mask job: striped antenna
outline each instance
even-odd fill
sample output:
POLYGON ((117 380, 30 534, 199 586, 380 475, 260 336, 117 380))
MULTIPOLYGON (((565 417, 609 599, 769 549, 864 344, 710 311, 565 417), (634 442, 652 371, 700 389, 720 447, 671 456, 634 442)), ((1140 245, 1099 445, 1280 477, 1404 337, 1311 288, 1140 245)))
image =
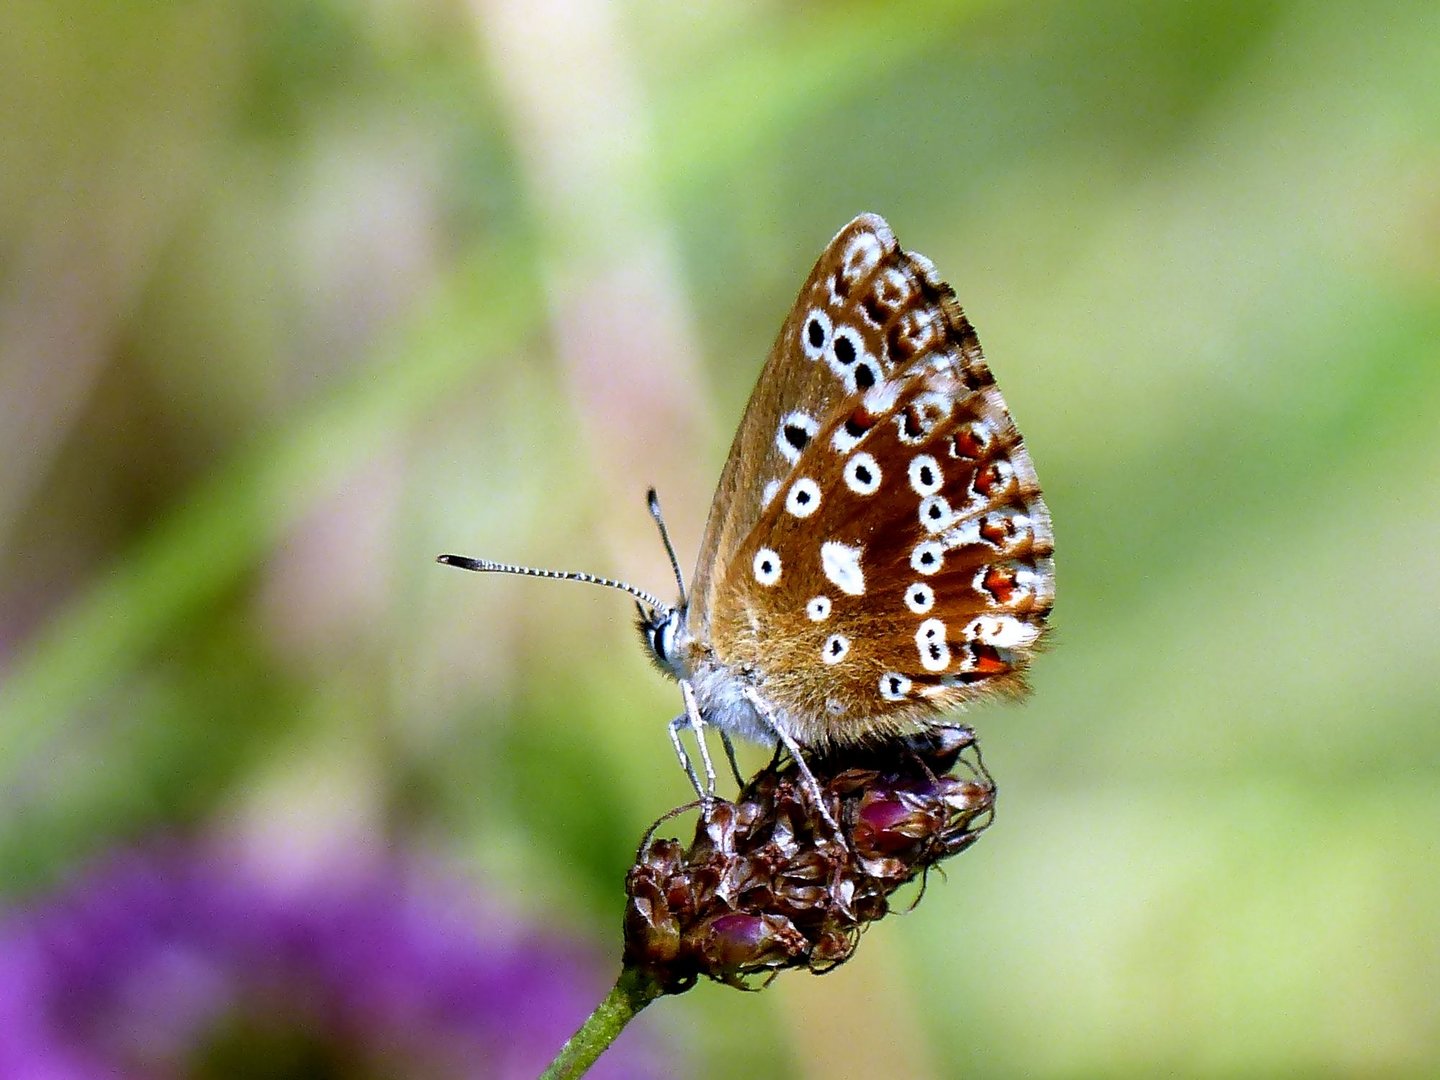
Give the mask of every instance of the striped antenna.
POLYGON ((477 572, 493 572, 553 579, 578 581, 618 589, 632 595, 657 611, 670 612, 670 606, 652 594, 627 583, 583 572, 550 570, 477 559, 451 554, 445 554, 437 557, 439 563, 477 572))
POLYGON ((652 517, 656 523, 679 589, 680 605, 683 609, 686 603, 686 587, 676 553, 663 518, 656 490, 652 487, 647 492, 647 504, 652 517))

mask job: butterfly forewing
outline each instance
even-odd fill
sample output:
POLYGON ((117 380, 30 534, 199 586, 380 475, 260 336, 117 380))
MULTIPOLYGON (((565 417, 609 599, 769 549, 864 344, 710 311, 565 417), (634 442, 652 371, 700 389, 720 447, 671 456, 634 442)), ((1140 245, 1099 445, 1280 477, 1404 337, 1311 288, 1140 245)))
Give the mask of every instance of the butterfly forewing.
POLYGON ((750 675, 802 744, 819 746, 912 729, 940 710, 998 689, 1017 689, 1053 601, 1052 534, 1033 466, 985 363, 972 328, 927 259, 901 251, 883 220, 868 214, 846 226, 822 255, 782 330, 741 424, 707 529, 690 617, 723 663, 750 675))
POLYGON ((836 340, 834 320, 840 314, 842 326, 852 325, 843 315, 883 262, 893 261, 899 249, 887 224, 875 214, 859 215, 836 235, 815 264, 779 334, 754 389, 734 439, 712 503, 692 583, 689 615, 692 634, 702 641, 710 638, 707 617, 713 607, 715 588, 739 545, 753 530, 767 502, 797 462, 821 424, 855 390, 879 381, 891 372, 876 363, 873 337, 856 324, 836 340))

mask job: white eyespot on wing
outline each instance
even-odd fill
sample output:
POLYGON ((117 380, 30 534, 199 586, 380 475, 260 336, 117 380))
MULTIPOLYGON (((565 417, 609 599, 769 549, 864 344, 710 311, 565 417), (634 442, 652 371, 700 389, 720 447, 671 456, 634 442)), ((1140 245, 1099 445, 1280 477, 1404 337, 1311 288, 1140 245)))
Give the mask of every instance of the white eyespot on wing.
POLYGON ((855 364, 853 375, 854 390, 861 392, 867 392, 876 386, 880 381, 882 376, 880 368, 876 361, 867 355, 855 364))
MULTIPOLYGON (((948 394, 937 391, 930 391, 917 395, 896 417, 901 441, 909 445, 918 445, 931 437, 939 425, 947 419, 953 410, 953 398, 948 394)), ((940 361, 940 367, 948 366, 949 360, 940 361)))
POLYGON ((902 674, 894 672, 888 672, 879 679, 879 687, 882 698, 888 701, 897 701, 904 700, 910 692, 912 685, 911 680, 902 674))
POLYGON ((827 541, 821 544, 820 552, 822 569, 827 579, 844 593, 854 596, 864 595, 866 589, 864 574, 860 564, 863 548, 857 545, 851 545, 836 541, 827 541))
POLYGON ((850 647, 850 640, 842 634, 833 634, 826 639, 821 649, 822 661, 828 665, 839 663, 848 654, 850 647))
POLYGON ((813 308, 808 313, 801 327, 800 333, 802 349, 807 357, 812 360, 817 360, 824 356, 832 335, 832 325, 830 317, 823 309, 813 308))
POLYGON ((919 520, 927 532, 934 533, 943 532, 954 520, 955 516, 947 500, 941 495, 931 495, 923 499, 919 506, 919 520))
POLYGON ((874 299, 874 304, 892 315, 904 309, 911 301, 915 292, 908 275, 896 267, 890 267, 878 274, 871 286, 871 293, 874 299))
POLYGON ((818 422, 804 411, 792 411, 783 417, 777 430, 776 439, 776 446, 784 457, 793 464, 798 460, 801 454, 818 430, 818 422))
POLYGON ((1036 591, 1039 580, 1035 571, 1027 567, 1020 566, 1016 568, 1015 579, 1015 586, 1025 598, 1029 598, 1036 591))
POLYGON ((847 246, 842 261, 842 272, 847 280, 853 283, 873 268, 883 256, 883 247, 879 237, 868 231, 861 231, 856 233, 847 246))
POLYGON ((807 602, 806 609, 807 616, 811 621, 820 622, 828 618, 832 610, 832 603, 828 596, 820 595, 812 598, 807 602))
POLYGON ((819 509, 821 498, 820 488, 814 480, 807 477, 801 477, 795 481, 788 492, 785 505, 788 512, 799 519, 809 517, 819 509))
POLYGON ((951 662, 951 653, 948 645, 942 642, 931 643, 918 647, 922 666, 928 671, 937 672, 945 670, 951 662))
POLYGON ((912 405, 919 413, 923 425, 931 430, 950 418, 953 411, 955 400, 952 395, 938 391, 927 391, 916 396, 912 405))
POLYGON ((753 570, 756 581, 763 586, 772 587, 780 580, 782 569, 780 558, 774 550, 767 548, 760 548, 756 553, 753 563, 753 570))
POLYGON ((835 327, 825 359, 833 372, 843 383, 848 394, 873 387, 878 380, 878 367, 867 351, 862 336, 854 327, 842 324, 835 327))
POLYGON ((763 489, 762 498, 762 508, 767 508, 774 499, 779 490, 781 483, 777 478, 768 482, 763 489))
POLYGON ((964 636, 967 641, 976 642, 999 649, 1014 649, 1027 647, 1033 644, 1040 634, 1040 628, 1009 615, 979 616, 967 624, 964 630, 964 636))
POLYGON ((911 460, 908 472, 909 480, 913 490, 922 497, 933 495, 940 491, 944 483, 944 478, 937 461, 932 455, 920 454, 911 460))
POLYGON ((881 472, 875 458, 867 452, 860 452, 851 457, 846 463, 843 473, 846 486, 857 495, 868 496, 878 491, 881 484, 881 472))
POLYGON ((908 587, 905 594, 905 602, 908 609, 917 614, 924 614, 933 608, 935 601, 935 593, 931 586, 922 582, 915 582, 908 587))
POLYGON ((836 429, 832 435, 831 444, 833 449, 840 454, 846 454, 856 446, 870 429, 863 426, 850 417, 836 429))
POLYGON ((904 384, 899 380, 887 380, 867 391, 863 400, 863 404, 867 412, 873 416, 880 416, 888 412, 894 405, 904 384))
POLYGON ((913 550, 910 559, 910 565, 916 572, 927 575, 932 575, 940 570, 944 559, 945 548, 942 543, 935 541, 928 541, 916 546, 913 550))
POLYGON ((945 624, 941 620, 932 618, 924 621, 916 632, 915 639, 921 664, 928 671, 935 672, 942 671, 949 666, 951 658, 950 650, 945 640, 946 630, 945 624))
POLYGON ((896 332, 897 339, 901 344, 901 350, 905 356, 914 356, 938 344, 943 338, 940 319, 936 311, 920 308, 916 308, 902 314, 896 332))

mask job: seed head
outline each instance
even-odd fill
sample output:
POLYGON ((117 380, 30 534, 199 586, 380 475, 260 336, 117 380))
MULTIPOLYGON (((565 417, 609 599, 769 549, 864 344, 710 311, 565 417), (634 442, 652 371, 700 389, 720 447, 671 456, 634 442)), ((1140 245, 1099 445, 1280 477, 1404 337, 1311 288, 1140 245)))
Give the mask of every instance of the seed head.
POLYGON ((663 824, 694 805, 674 810, 652 826, 626 879, 625 964, 649 975, 669 993, 684 992, 702 975, 748 990, 786 968, 804 968, 819 975, 849 959, 865 926, 887 914, 894 891, 973 843, 992 820, 995 788, 983 765, 973 730, 950 726, 884 746, 843 750, 810 762, 827 807, 844 836, 836 837, 811 799, 794 762, 772 763, 747 783, 734 802, 713 799, 702 812, 690 847, 654 835, 663 824))

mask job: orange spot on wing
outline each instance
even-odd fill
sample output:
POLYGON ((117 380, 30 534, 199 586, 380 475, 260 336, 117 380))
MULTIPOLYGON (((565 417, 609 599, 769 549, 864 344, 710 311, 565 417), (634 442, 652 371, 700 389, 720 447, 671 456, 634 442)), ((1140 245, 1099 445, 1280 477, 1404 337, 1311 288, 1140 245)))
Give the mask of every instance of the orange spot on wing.
POLYGON ((1011 568, 993 566, 987 569, 982 580, 982 587, 1000 604, 1006 604, 1010 602, 1014 595, 1016 584, 1015 572, 1011 568))

